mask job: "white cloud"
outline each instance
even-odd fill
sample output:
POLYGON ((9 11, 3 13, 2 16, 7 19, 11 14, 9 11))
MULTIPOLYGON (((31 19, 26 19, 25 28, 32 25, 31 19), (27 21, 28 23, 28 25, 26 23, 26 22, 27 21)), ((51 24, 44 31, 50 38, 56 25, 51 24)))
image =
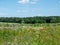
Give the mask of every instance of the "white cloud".
POLYGON ((18 3, 20 3, 24 4, 29 3, 29 0, 19 0, 18 3))
POLYGON ((38 0, 19 0, 18 3, 23 4, 28 4, 28 3, 32 4, 36 4, 38 0))
POLYGON ((37 4, 38 0, 33 0, 29 3, 33 4, 37 4))

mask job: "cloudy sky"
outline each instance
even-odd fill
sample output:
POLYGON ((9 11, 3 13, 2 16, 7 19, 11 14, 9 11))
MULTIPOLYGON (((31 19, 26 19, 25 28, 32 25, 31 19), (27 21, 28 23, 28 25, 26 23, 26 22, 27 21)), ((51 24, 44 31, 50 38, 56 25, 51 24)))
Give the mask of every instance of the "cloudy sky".
POLYGON ((0 0, 0 17, 25 17, 38 16, 57 16, 55 15, 60 16, 60 0, 0 0))

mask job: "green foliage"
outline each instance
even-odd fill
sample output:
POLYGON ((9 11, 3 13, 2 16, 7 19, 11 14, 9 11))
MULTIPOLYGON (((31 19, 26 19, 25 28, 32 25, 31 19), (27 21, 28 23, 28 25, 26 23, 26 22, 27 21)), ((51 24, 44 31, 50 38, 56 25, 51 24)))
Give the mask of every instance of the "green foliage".
POLYGON ((19 23, 25 23, 29 24, 30 22, 30 24, 41 23, 59 23, 60 21, 60 16, 52 16, 44 17, 46 16, 41 17, 38 16, 34 17, 26 17, 22 18, 16 17, 0 17, 0 22, 6 22, 19 23))

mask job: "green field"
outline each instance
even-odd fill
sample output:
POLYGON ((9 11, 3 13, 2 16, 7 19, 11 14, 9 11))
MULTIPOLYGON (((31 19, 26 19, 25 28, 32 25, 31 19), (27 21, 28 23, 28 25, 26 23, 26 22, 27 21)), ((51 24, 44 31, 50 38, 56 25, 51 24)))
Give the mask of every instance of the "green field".
POLYGON ((36 24, 25 24, 11 23, 0 23, 0 45, 60 45, 60 23, 50 23, 46 24, 48 23, 36 24))

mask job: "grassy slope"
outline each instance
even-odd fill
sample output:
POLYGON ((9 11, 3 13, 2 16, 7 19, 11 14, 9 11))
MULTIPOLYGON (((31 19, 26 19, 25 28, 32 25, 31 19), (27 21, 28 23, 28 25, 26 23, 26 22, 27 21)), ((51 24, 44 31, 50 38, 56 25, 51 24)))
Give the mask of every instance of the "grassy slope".
POLYGON ((16 24, 12 23, 0 23, 0 45, 60 45, 60 23, 44 24, 18 24, 14 23, 16 24))

